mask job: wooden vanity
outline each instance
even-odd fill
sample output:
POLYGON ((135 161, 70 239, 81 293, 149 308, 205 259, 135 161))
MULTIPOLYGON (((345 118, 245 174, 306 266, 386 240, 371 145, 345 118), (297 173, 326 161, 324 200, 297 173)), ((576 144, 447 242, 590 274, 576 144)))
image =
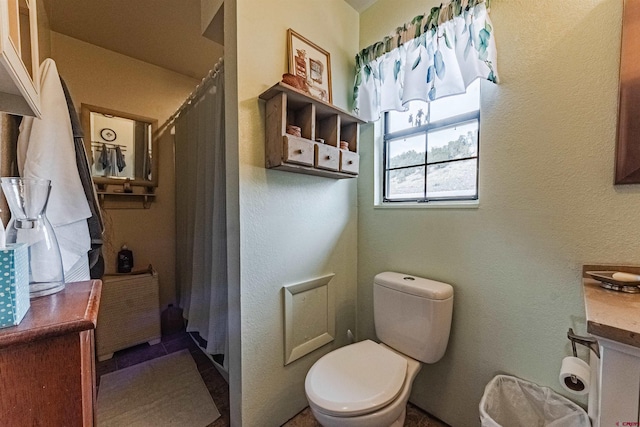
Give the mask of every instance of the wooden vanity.
POLYGON ((20 324, 16 326, 0 329, 0 426, 92 426, 94 422, 95 392, 94 330, 96 325, 102 282, 97 280, 67 284, 64 290, 55 294, 31 300, 31 307, 20 324))
POLYGON ((597 338, 601 355, 599 360, 591 354, 592 385, 589 397, 589 414, 592 419, 593 426, 638 425, 625 423, 637 423, 640 416, 640 293, 625 293, 602 288, 599 282, 589 277, 585 271, 619 271, 640 274, 640 267, 616 266, 592 266, 583 267, 583 286, 587 326, 587 332, 597 338))

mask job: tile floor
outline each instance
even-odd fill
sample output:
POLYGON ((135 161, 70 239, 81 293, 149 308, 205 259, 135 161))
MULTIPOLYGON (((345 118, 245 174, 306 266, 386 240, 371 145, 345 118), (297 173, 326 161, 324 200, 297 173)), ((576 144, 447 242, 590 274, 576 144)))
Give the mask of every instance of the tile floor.
MULTIPOLYGON (((424 412, 419 408, 409 403, 407 407, 407 413, 404 425, 404 427, 449 427, 448 425, 424 412)), ((321 425, 316 421, 308 407, 284 424, 282 427, 321 427, 321 425)))
MULTIPOLYGON (((160 343, 152 346, 143 344, 116 352, 113 358, 102 362, 96 362, 97 384, 99 389, 100 376, 135 364, 140 363, 184 349, 189 350, 208 389, 221 415, 217 420, 208 427, 229 427, 229 396, 228 385, 224 379, 219 373, 211 361, 193 341, 187 332, 183 331, 172 335, 163 336, 160 343)), ((444 423, 438 420, 413 405, 408 404, 405 427, 449 427, 444 423)), ((308 407, 283 425, 283 427, 319 427, 320 425, 314 418, 309 409, 308 407)))

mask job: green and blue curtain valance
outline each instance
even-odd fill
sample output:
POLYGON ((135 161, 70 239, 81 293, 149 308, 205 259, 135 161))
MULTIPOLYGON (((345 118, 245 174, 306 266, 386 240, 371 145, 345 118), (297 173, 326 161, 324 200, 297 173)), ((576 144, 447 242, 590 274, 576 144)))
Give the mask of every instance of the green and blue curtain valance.
POLYGON ((430 13, 415 17, 411 22, 398 28, 395 34, 362 50, 356 57, 356 80, 354 90, 354 112, 364 121, 376 121, 384 111, 394 110, 405 111, 404 105, 413 100, 431 101, 451 95, 463 93, 475 79, 480 78, 497 83, 496 52, 493 27, 488 14, 488 0, 453 0, 448 4, 433 8, 430 13))

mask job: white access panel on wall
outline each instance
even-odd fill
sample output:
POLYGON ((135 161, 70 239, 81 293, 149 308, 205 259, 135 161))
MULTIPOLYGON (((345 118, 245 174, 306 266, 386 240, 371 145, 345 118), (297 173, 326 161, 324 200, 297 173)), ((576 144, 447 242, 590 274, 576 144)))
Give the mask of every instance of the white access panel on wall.
POLYGON ((335 334, 335 301, 332 280, 336 274, 330 274, 319 278, 296 284, 284 286, 284 366, 322 346, 334 340, 335 334))

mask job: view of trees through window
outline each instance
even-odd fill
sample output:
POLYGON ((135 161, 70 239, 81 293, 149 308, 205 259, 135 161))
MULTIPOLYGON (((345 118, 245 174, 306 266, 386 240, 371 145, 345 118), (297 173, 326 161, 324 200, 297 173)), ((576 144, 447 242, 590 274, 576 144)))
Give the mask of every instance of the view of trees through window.
POLYGON ((384 201, 412 201, 427 202, 433 200, 477 200, 478 190, 479 85, 475 82, 466 93, 429 103, 418 101, 410 102, 406 112, 387 112, 385 121, 384 166, 383 182, 384 201))

